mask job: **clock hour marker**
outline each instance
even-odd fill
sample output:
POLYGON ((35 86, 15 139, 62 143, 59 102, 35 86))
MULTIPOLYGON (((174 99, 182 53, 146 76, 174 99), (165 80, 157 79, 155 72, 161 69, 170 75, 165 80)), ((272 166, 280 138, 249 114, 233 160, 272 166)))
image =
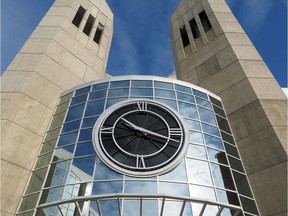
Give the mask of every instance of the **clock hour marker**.
POLYGON ((145 168, 146 167, 143 155, 136 155, 136 168, 145 168))
POLYGON ((137 102, 137 109, 141 111, 146 111, 148 107, 147 102, 137 102))
POLYGON ((182 132, 181 128, 170 128, 170 136, 182 136, 182 132))
POLYGON ((101 133, 106 134, 112 134, 114 130, 114 128, 112 127, 108 127, 106 128, 102 127, 101 129, 101 133))

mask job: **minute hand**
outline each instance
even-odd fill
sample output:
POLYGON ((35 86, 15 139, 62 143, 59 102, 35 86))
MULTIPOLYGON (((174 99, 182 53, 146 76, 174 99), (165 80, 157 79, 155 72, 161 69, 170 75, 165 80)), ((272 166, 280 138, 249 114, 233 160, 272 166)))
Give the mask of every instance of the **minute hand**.
POLYGON ((181 141, 177 140, 176 140, 172 138, 162 135, 146 129, 142 128, 141 127, 141 132, 143 132, 148 135, 150 135, 161 138, 169 140, 176 142, 180 143, 179 142, 181 141))

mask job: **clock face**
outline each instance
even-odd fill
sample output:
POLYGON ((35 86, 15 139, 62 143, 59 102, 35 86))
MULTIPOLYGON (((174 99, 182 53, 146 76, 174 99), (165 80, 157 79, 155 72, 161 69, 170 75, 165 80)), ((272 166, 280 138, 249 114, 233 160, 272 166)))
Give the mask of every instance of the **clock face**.
POLYGON ((164 172, 171 168, 175 167, 186 152, 187 148, 185 141, 187 138, 187 131, 180 116, 163 104, 152 100, 136 99, 138 100, 129 100, 117 104, 110 108, 100 116, 95 125, 93 135, 95 147, 99 157, 110 167, 125 174, 136 176, 150 176, 164 172))

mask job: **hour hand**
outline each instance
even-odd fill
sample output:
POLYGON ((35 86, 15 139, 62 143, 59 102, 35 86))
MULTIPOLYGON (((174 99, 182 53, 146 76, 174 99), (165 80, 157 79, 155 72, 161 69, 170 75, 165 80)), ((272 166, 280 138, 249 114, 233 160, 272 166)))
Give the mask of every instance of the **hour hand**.
POLYGON ((140 130, 140 127, 136 126, 136 125, 129 121, 124 118, 120 118, 126 123, 125 125, 135 130, 140 130))

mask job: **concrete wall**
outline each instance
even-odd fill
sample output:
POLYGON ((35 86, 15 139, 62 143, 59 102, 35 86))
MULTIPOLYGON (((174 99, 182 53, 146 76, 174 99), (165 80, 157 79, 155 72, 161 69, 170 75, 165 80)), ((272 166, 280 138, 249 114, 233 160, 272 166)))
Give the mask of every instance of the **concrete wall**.
POLYGON ((287 215, 287 98, 253 45, 227 5, 224 0, 182 0, 171 18, 171 38, 177 75, 178 79, 187 81, 205 88, 220 96, 223 101, 239 149, 260 211, 262 216, 282 216, 287 215), (203 29, 198 15, 204 9, 212 25, 212 29, 206 32, 203 29), (200 38, 194 39, 188 22, 193 16, 196 20, 201 34, 200 38), (187 47, 183 48, 179 28, 184 25, 186 27, 190 43, 187 47))
POLYGON ((60 93, 82 83, 107 76, 105 71, 112 38, 113 28, 113 15, 105 0, 56 0, 30 37, 5 72, 1 78, 1 112, 2 110, 1 126, 1 215, 6 216, 14 215, 18 206, 34 163, 60 93), (79 28, 71 23, 80 5, 87 10, 79 28), (96 19, 89 37, 83 33, 83 29, 89 14, 93 15, 96 19), (104 31, 99 45, 92 40, 99 22, 104 25, 104 31))

